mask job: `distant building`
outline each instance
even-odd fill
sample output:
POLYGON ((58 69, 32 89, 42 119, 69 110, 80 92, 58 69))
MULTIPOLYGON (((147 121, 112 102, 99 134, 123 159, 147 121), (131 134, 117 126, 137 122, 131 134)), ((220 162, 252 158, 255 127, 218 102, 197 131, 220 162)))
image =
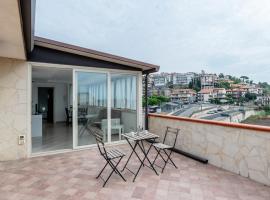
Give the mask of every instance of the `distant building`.
POLYGON ((226 98, 226 89, 224 88, 214 88, 213 91, 212 98, 220 99, 221 100, 226 98))
POLYGON ((172 80, 174 85, 188 85, 193 79, 196 75, 194 72, 189 72, 187 73, 173 73, 172 76, 172 80))
POLYGON ((233 96, 232 97, 237 99, 241 97, 244 97, 247 92, 247 90, 242 88, 232 88, 234 89, 230 89, 226 90, 226 94, 229 95, 233 96))
POLYGON ((184 103, 194 103, 196 100, 196 91, 191 89, 174 89, 171 94, 170 97, 172 102, 173 101, 180 101, 184 103))
POLYGON ((171 89, 164 87, 156 87, 151 90, 151 95, 162 96, 170 97, 171 93, 171 89))
POLYGON ((203 72, 200 76, 201 86, 202 89, 207 89, 214 88, 216 83, 217 83, 218 79, 218 76, 215 74, 207 74, 203 72))
MULTIPOLYGON (((153 81, 152 77, 150 76, 148 76, 148 85, 147 86, 148 96, 151 96, 152 95, 153 81)), ((143 86, 142 84, 143 90, 143 97, 145 94, 145 76, 143 76, 142 78, 143 86)))
POLYGON ((247 93, 256 94, 257 96, 261 96, 263 93, 263 89, 257 86, 259 85, 255 84, 249 84, 245 83, 241 83, 239 84, 231 84, 232 90, 235 97, 236 95, 239 99, 239 96, 244 95, 247 93))
POLYGON ((209 88, 207 89, 202 89, 202 90, 198 92, 198 101, 205 102, 209 102, 210 98, 211 100, 213 96, 213 89, 209 88))
POLYGON ((171 75, 170 73, 163 73, 165 72, 158 74, 153 74, 152 76, 153 82, 155 87, 164 87, 172 80, 171 75))
POLYGON ((266 105, 270 105, 270 96, 259 96, 256 101, 258 105, 265 106, 266 105))

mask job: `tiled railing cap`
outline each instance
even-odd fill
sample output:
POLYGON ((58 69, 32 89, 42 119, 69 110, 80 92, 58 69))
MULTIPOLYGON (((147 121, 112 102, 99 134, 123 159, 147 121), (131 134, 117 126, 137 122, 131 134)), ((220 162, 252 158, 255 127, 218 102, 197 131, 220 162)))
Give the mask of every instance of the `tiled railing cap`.
POLYGON ((193 122, 196 123, 209 124, 221 126, 226 127, 237 128, 253 130, 257 131, 261 131, 266 132, 270 134, 270 127, 264 126, 254 125, 237 123, 229 122, 215 121, 211 120, 199 119, 183 117, 169 115, 159 114, 152 114, 152 113, 148 115, 150 118, 153 117, 169 119, 181 121, 193 122))

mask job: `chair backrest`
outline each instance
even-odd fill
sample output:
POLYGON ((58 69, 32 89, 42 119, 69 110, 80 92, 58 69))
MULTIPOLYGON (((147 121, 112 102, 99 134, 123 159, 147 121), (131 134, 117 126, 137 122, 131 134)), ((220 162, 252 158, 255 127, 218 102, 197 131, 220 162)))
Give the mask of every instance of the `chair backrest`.
POLYGON ((180 129, 176 128, 174 128, 167 126, 165 134, 163 141, 163 145, 164 144, 168 143, 168 139, 172 139, 174 141, 169 140, 171 141, 169 141, 170 143, 173 142, 173 144, 170 144, 174 147, 175 147, 177 139, 180 129))
POLYGON ((88 125, 87 127, 86 125, 86 129, 90 134, 94 136, 98 147, 99 151, 102 156, 107 158, 107 152, 105 148, 104 142, 103 141, 104 137, 103 136, 103 132, 99 129, 95 127, 88 125))
POLYGON ((67 106, 65 109, 66 116, 68 119, 69 115, 69 112, 67 106))
POLYGON ((72 108, 68 109, 66 106, 65 110, 66 116, 67 118, 71 118, 72 116, 72 108))
POLYGON ((88 114, 88 107, 84 107, 82 106, 78 108, 78 115, 80 116, 84 116, 88 114))

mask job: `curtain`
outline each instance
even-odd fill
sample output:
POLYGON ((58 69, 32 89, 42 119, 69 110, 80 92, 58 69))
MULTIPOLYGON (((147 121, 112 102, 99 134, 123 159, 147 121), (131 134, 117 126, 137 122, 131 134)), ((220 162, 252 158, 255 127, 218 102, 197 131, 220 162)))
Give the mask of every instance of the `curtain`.
MULTIPOLYGON (((114 75, 113 73, 111 80, 111 106, 114 108, 127 109, 136 110, 136 80, 136 76, 130 75, 114 75)), ((89 85, 89 105, 94 106, 107 106, 107 83, 98 83, 100 84, 95 84, 89 85)))

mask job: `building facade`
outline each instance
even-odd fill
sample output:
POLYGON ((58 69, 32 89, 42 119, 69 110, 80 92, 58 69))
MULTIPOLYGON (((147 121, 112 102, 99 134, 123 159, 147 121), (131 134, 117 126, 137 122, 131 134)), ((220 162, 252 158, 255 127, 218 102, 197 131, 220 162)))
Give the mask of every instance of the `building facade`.
POLYGON ((94 129, 104 135, 107 144, 120 142, 122 133, 134 130, 143 125, 142 116, 142 75, 158 71, 159 66, 145 63, 93 50, 34 36, 34 20, 35 6, 32 1, 23 1, 11 0, 2 2, 0 9, 1 15, 5 20, 0 20, 1 31, 0 40, 3 45, 0 46, 0 161, 20 159, 35 156, 88 148, 95 145, 94 137, 89 131, 94 129))

